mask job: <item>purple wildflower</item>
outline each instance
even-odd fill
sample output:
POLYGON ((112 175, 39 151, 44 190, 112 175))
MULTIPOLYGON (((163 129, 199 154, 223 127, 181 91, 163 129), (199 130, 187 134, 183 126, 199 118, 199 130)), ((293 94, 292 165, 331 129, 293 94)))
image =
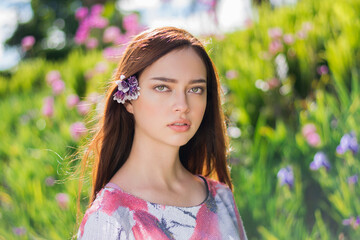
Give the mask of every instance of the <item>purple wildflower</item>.
POLYGON ((357 153, 359 149, 359 145, 358 145, 356 136, 354 132, 350 132, 352 133, 346 134, 341 138, 340 143, 337 147, 338 148, 336 150, 338 154, 343 154, 347 151, 349 150, 352 151, 353 155, 357 153))
POLYGON ((277 176, 280 181, 281 186, 286 184, 287 185, 291 188, 294 184, 294 176, 293 171, 290 165, 285 168, 281 168, 278 173, 277 176))
POLYGON ((47 177, 45 180, 45 184, 48 186, 53 186, 55 184, 55 180, 54 177, 50 176, 51 177, 47 177))
POLYGON ((317 68, 317 72, 319 75, 323 75, 328 73, 329 71, 328 67, 326 65, 322 65, 317 68))
POLYGON ((349 217, 351 218, 346 219, 345 218, 342 222, 343 225, 347 226, 348 225, 352 225, 350 224, 354 221, 354 217, 349 217))
POLYGON ((345 218, 342 222, 342 224, 346 226, 350 225, 351 226, 355 229, 357 229, 359 227, 360 223, 360 216, 357 216, 356 218, 352 216, 350 218, 346 219, 345 218))
POLYGON ((18 236, 22 236, 26 234, 26 230, 25 227, 14 227, 13 229, 13 233, 18 236))
POLYGON ((358 182, 358 175, 356 174, 347 178, 348 184, 352 184, 352 185, 358 182))
POLYGON ((317 152, 314 157, 314 159, 310 164, 310 169, 314 171, 320 169, 318 168, 324 167, 327 169, 325 170, 329 170, 331 166, 325 153, 321 152, 317 152))

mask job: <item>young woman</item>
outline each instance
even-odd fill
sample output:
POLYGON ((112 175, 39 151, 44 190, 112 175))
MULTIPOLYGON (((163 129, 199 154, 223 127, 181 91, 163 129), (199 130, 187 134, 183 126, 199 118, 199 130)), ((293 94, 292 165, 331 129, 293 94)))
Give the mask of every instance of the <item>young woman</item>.
POLYGON ((95 159, 93 170, 93 186, 90 206, 81 222, 78 234, 78 239, 247 239, 242 222, 233 198, 231 182, 226 161, 227 141, 226 129, 219 96, 220 85, 214 65, 199 40, 183 30, 171 27, 164 27, 143 32, 132 40, 124 53, 114 77, 114 81, 108 91, 104 115, 100 124, 100 130, 95 136, 84 159, 88 161, 92 155, 95 159))

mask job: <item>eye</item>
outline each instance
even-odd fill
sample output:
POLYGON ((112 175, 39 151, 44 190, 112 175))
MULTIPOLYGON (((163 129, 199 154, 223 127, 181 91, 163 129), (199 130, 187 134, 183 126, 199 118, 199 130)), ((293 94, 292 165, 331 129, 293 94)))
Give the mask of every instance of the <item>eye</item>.
POLYGON ((201 87, 194 87, 190 89, 189 92, 199 94, 203 93, 203 90, 205 90, 201 87))
POLYGON ((155 86, 155 88, 154 89, 160 92, 163 92, 168 90, 168 87, 164 85, 158 85, 160 86, 155 86))

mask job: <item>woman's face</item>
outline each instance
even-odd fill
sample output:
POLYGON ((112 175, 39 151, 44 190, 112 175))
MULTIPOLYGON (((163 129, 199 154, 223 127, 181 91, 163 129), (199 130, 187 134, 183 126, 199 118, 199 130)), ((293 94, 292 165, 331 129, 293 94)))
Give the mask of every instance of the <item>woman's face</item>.
POLYGON ((185 49, 174 50, 165 55, 144 70, 139 77, 140 94, 139 98, 126 105, 127 110, 133 114, 135 119, 135 137, 144 138, 160 143, 179 147, 186 144, 194 135, 201 124, 207 103, 207 83, 206 68, 202 60, 196 52, 191 48, 183 48, 185 49))

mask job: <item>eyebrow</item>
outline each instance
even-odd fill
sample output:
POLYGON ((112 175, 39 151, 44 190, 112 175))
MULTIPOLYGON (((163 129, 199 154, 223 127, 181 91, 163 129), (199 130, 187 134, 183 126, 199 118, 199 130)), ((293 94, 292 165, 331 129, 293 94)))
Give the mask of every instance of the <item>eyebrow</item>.
MULTIPOLYGON (((154 77, 149 80, 156 80, 165 82, 176 83, 179 81, 177 80, 172 78, 160 77, 154 77)), ((190 81, 190 84, 199 83, 206 83, 206 80, 201 78, 202 79, 195 79, 190 81)))

